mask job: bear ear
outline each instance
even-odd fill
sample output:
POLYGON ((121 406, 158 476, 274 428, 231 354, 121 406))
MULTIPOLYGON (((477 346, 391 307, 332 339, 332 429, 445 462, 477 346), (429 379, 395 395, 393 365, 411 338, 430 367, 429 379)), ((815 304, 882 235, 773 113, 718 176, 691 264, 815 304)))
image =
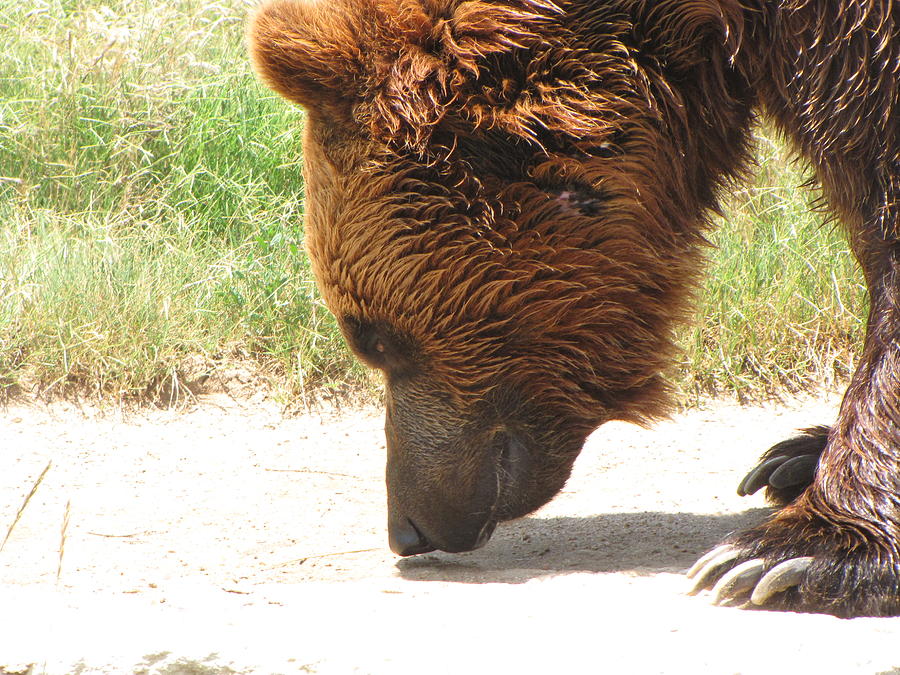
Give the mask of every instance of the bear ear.
POLYGON ((307 108, 330 109, 345 107, 340 102, 352 100, 354 82, 363 70, 363 58, 359 46, 360 27, 353 25, 354 15, 343 7, 344 3, 331 0, 272 0, 261 5, 251 17, 247 30, 247 42, 251 60, 257 73, 266 84, 281 95, 307 108))
POLYGON ((478 77, 481 64, 489 55, 520 49, 540 40, 536 27, 560 9, 549 0, 270 0, 258 9, 249 22, 247 37, 251 58, 260 77, 277 92, 309 109, 324 111, 362 124, 374 137, 421 149, 453 100, 457 100, 468 82, 478 77))

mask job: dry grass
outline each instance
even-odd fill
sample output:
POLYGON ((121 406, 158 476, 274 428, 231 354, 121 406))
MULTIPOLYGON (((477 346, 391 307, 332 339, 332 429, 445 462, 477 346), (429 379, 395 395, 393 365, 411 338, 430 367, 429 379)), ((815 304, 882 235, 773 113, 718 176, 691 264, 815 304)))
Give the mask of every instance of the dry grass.
POLYGON ((31 500, 34 496, 52 466, 52 461, 48 461, 47 465, 32 485, 21 506, 14 517, 0 546, 1 553, 31 500))
POLYGON ((792 162, 784 144, 768 131, 758 135, 759 170, 752 183, 729 197, 726 212, 711 239, 716 248, 711 253, 709 274, 700 293, 696 322, 681 333, 685 359, 680 366, 679 383, 690 395, 732 393, 742 397, 756 398, 786 390, 793 391, 837 384, 848 378, 854 367, 854 355, 862 343, 868 301, 861 274, 840 227, 811 205, 817 193, 798 187, 810 179, 805 165, 792 162))

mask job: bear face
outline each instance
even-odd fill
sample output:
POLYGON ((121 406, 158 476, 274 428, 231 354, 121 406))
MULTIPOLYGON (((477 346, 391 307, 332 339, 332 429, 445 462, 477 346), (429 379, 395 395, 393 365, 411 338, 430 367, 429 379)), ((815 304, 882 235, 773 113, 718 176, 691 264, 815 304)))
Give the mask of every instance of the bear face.
MULTIPOLYGON (((647 45, 654 35, 618 4, 572 3, 564 9, 541 0, 487 3, 476 0, 341 0, 329 2, 275 1, 256 12, 249 29, 250 52, 258 72, 271 87, 307 109, 304 149, 307 190, 306 243, 320 290, 355 354, 385 375, 388 504, 390 547, 401 556, 435 549, 462 552, 485 543, 497 522, 535 511, 561 489, 589 432, 608 419, 644 421, 666 412, 667 390, 662 373, 672 354, 672 324, 680 318, 698 269, 702 213, 713 204, 717 180, 738 165, 751 105, 739 76, 708 73, 704 61, 680 56, 677 40, 666 37, 666 54, 651 59, 647 45), (688 125, 690 107, 703 105, 702 97, 719 96, 717 119, 688 125)), ((723 50, 718 23, 685 29, 684 41, 723 50)))

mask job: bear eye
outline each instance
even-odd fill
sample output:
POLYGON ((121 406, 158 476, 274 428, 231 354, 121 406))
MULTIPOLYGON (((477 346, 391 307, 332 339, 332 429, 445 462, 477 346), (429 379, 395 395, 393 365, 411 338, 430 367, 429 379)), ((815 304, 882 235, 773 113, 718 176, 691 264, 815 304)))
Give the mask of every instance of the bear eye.
POLYGON ((372 322, 345 315, 343 322, 348 343, 361 359, 370 366, 397 374, 407 371, 414 360, 413 356, 414 352, 411 341, 391 326, 383 322, 372 322))
POLYGON ((358 342, 359 350, 363 355, 368 357, 373 360, 377 360, 382 357, 386 353, 387 349, 384 339, 374 330, 370 330, 359 338, 358 342))

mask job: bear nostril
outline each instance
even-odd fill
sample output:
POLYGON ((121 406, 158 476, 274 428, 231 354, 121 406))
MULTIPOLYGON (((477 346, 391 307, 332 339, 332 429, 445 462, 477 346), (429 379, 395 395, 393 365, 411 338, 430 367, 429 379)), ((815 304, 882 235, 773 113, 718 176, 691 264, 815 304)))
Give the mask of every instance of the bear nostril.
POLYGON ((410 556, 436 550, 419 531, 411 520, 402 517, 389 523, 389 546, 394 553, 401 556, 410 556))

